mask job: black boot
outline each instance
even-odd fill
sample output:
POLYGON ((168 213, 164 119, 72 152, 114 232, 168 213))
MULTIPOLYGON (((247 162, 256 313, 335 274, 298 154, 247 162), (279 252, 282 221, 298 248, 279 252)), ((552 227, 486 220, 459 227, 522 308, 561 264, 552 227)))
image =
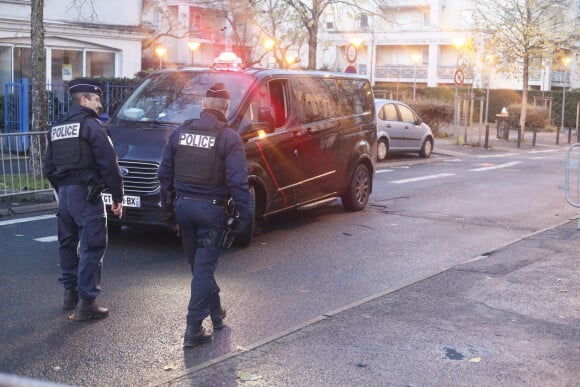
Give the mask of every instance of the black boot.
POLYGON ((212 335, 206 331, 204 327, 199 324, 189 324, 188 322, 184 338, 184 342, 183 347, 194 347, 204 343, 206 343, 212 340, 212 335))
POLYGON ((211 316, 211 318, 213 326, 213 330, 216 331, 221 330, 226 326, 223 322, 227 314, 225 309, 220 307, 220 310, 219 315, 213 316, 211 316))
POLYGON ((109 309, 100 306, 94 299, 90 300, 86 299, 81 299, 80 306, 75 319, 77 321, 84 321, 94 319, 101 319, 106 318, 109 314, 109 309))
POLYGON ((76 289, 65 289, 63 306, 63 310, 72 310, 76 309, 79 300, 78 293, 76 289))

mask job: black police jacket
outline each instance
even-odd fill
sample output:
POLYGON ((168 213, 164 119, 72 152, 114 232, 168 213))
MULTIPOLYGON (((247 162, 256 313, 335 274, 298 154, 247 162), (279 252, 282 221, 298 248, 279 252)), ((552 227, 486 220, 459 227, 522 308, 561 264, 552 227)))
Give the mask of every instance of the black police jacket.
MULTIPOLYGON (((185 124, 173 130, 163 151, 161 163, 158 173, 158 177, 161 183, 161 199, 165 203, 167 193, 174 191, 177 196, 184 196, 199 197, 211 199, 226 199, 231 196, 234 200, 239 211, 241 219, 249 219, 250 207, 250 200, 245 151, 242 139, 237 132, 230 128, 224 128, 216 139, 216 146, 217 154, 223 161, 225 168, 225 183, 220 185, 213 185, 191 184, 175 180, 175 157, 179 139, 184 128, 185 124)), ((200 115, 200 119, 196 121, 196 125, 203 125, 206 129, 221 128, 226 121, 223 112, 211 109, 204 109, 200 115)), ((190 168, 196 168, 192 164, 190 168)))
POLYGON ((103 183, 110 190, 114 203, 121 203, 123 198, 123 182, 117 159, 107 127, 99 120, 98 116, 91 108, 75 105, 70 109, 68 117, 61 124, 69 122, 81 122, 80 133, 81 140, 85 142, 92 153, 93 165, 82 165, 82 168, 57 168, 50 130, 47 135, 47 150, 44 162, 44 172, 53 187, 57 190, 60 185, 83 185, 103 183))

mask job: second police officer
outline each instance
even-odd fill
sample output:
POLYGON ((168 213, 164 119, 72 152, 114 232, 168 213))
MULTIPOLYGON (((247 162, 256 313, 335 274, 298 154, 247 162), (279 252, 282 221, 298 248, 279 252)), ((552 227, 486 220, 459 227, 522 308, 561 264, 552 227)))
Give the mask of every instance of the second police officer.
POLYGON ((190 297, 186 319, 187 325, 184 337, 184 347, 193 347, 211 340, 212 336, 202 325, 204 319, 210 316, 214 331, 223 329, 226 313, 221 304, 220 291, 214 276, 218 260, 221 238, 226 228, 226 204, 229 198, 233 198, 239 213, 238 221, 232 227, 234 232, 243 230, 250 222, 250 198, 244 146, 239 134, 227 126, 226 116, 230 105, 230 94, 223 83, 217 83, 208 89, 202 103, 203 108, 199 119, 193 119, 185 122, 172 133, 164 149, 158 176, 161 183, 161 194, 163 203, 171 203, 171 192, 175 193, 175 213, 181 236, 184 253, 191 267, 192 276, 190 297))
POLYGON ((122 217, 123 183, 117 159, 107 127, 99 120, 99 113, 102 109, 101 100, 103 93, 103 86, 95 81, 81 78, 69 82, 69 91, 73 104, 66 119, 55 126, 48 132, 46 157, 44 163, 44 171, 50 182, 57 192, 59 200, 58 216, 58 237, 61 275, 59 281, 65 288, 63 310, 75 310, 80 297, 80 305, 76 315, 76 320, 80 321, 106 318, 110 310, 101 306, 95 301, 101 290, 100 282, 103 258, 107 247, 107 222, 105 205, 101 197, 102 190, 108 187, 112 196, 112 211, 117 217, 122 217))

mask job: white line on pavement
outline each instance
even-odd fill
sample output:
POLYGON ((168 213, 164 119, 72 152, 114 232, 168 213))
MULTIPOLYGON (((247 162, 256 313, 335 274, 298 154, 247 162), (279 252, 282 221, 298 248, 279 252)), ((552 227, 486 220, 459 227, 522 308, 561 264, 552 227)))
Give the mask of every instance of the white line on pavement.
POLYGON ((558 150, 554 149, 548 149, 546 150, 532 150, 527 153, 530 153, 532 154, 541 153, 555 152, 558 150))
POLYGON ((378 170, 376 171, 377 175, 379 173, 391 172, 394 172, 394 170, 390 169, 380 169, 382 170, 378 170))
POLYGON ((54 214, 50 215, 45 215, 32 217, 16 219, 8 220, 4 221, 0 221, 0 226, 15 224, 21 223, 30 222, 38 220, 43 220, 48 219, 55 218, 54 214))
POLYGON ((432 179, 440 178, 445 177, 452 176, 456 175, 453 173, 445 173, 441 174, 431 175, 419 177, 393 181, 389 182, 395 184, 400 184, 425 180, 432 179))
POLYGON ((505 153, 501 154, 485 155, 480 155, 476 157, 480 158, 495 158, 499 157, 510 156, 517 155, 517 153, 505 153))
POLYGON ((58 241, 58 236, 56 235, 52 236, 50 236, 38 238, 36 238, 33 240, 40 242, 53 242, 58 241))
POLYGON ((510 167, 518 164, 523 163, 520 161, 515 161, 507 163, 496 165, 488 167, 479 168, 475 169, 471 169, 468 171, 477 172, 491 170, 497 169, 510 167))

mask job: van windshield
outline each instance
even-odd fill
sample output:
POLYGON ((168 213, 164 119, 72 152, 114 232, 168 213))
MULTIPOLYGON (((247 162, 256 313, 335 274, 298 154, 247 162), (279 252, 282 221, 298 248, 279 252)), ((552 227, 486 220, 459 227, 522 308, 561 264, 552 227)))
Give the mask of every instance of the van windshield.
POLYGON ((229 111, 232 115, 237 109, 239 104, 254 80, 252 77, 237 72, 221 72, 209 71, 175 71, 153 74, 144 80, 139 86, 126 100, 113 118, 115 122, 130 121, 180 124, 189 119, 198 118, 202 109, 202 101, 207 90, 216 83, 223 82, 230 93, 231 102, 229 111))

